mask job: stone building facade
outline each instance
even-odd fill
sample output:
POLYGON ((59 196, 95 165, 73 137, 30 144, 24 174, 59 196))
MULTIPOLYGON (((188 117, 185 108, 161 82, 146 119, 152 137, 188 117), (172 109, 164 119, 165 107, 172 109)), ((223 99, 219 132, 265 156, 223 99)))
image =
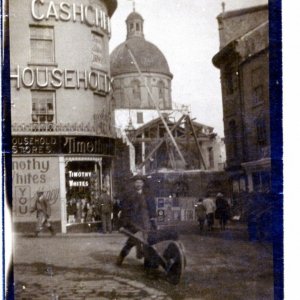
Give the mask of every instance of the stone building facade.
POLYGON ((219 26, 220 42, 220 50, 213 58, 213 64, 220 69, 222 90, 224 130, 225 134, 226 156, 227 154, 226 169, 232 178, 233 192, 237 194, 247 191, 265 192, 269 190, 271 177, 270 140, 270 114, 269 91, 269 74, 268 5, 254 7, 221 13, 217 18, 219 26))
POLYGON ((109 57, 110 19, 117 6, 117 0, 89 0, 73 1, 9 0, 10 35, 11 105, 12 135, 12 166, 13 218, 16 228, 24 228, 36 220, 30 212, 37 190, 43 190, 51 203, 52 219, 56 224, 57 229, 66 232, 70 223, 86 222, 85 208, 91 203, 93 196, 92 191, 98 190, 105 184, 111 189, 111 168, 115 150, 114 118, 112 114, 109 57))
MULTIPOLYGON (((167 116, 166 119, 171 118, 174 125, 183 114, 189 115, 187 111, 182 110, 179 112, 173 108, 172 93, 172 80, 173 76, 171 72, 167 61, 163 53, 153 44, 145 39, 144 32, 144 18, 138 13, 134 11, 128 15, 126 21, 127 35, 126 40, 114 49, 110 56, 114 106, 115 122, 120 134, 129 147, 129 162, 131 171, 136 171, 136 165, 139 165, 153 146, 166 132, 159 116, 158 109, 161 115, 167 116), (133 142, 127 138, 140 135, 143 136, 143 143, 135 137, 133 142), (144 130, 145 128, 145 133, 140 132, 144 130)), ((198 137, 203 149, 203 155, 210 170, 218 170, 223 169, 222 163, 225 157, 221 155, 222 142, 213 132, 213 128, 196 122, 193 122, 199 132, 201 131, 202 137, 198 137)), ((189 164, 198 169, 199 165, 189 164)), ((161 164, 156 163, 157 169, 161 164)), ((189 157, 188 152, 183 155, 189 157)), ((124 158, 120 162, 124 165, 124 158)), ((123 145, 119 147, 124 150, 123 145)), ((119 173, 122 168, 118 168, 119 173)), ((147 167, 143 172, 147 172, 147 167)))
POLYGON ((138 127, 159 116, 155 105, 163 112, 171 112, 172 108, 171 87, 171 81, 173 77, 170 71, 168 63, 162 52, 153 44, 145 39, 144 34, 144 21, 141 15, 134 11, 126 18, 127 36, 126 41, 122 43, 114 49, 110 56, 111 66, 111 74, 113 78, 113 94, 115 106, 115 112, 116 126, 120 128, 124 128, 129 126, 138 127), (141 79, 139 72, 134 63, 129 51, 131 51, 146 82, 141 79), (148 86, 153 96, 152 100, 147 90, 148 86))

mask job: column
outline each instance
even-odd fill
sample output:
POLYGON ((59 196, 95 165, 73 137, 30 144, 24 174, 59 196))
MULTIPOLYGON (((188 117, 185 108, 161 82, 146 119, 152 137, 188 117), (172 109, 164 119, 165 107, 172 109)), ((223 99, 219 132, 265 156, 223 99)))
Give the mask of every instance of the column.
POLYGON ((67 221, 66 202, 66 188, 65 169, 65 160, 64 156, 60 156, 59 159, 59 175, 60 189, 61 209, 61 227, 62 233, 66 233, 67 231, 67 221))

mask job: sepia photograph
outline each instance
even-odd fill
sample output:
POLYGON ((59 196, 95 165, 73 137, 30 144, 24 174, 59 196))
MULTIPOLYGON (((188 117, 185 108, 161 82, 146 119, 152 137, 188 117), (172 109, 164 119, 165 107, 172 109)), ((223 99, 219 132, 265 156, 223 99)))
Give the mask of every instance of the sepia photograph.
POLYGON ((2 139, 6 233, 5 238, 6 266, 5 299, 71 299, 136 299, 179 300, 190 299, 217 300, 221 299, 240 300, 283 299, 282 141, 281 114, 281 1, 253 0, 8 0, 3 3, 3 36, 4 70, 2 79, 4 131, 2 139))

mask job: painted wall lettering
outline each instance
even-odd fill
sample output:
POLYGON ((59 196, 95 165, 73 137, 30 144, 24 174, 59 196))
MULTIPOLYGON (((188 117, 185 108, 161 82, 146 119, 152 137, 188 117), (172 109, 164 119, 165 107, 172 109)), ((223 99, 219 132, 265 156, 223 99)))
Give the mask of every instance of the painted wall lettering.
POLYGON ((89 71, 85 70, 64 69, 43 67, 27 67, 23 68, 17 65, 15 69, 11 72, 10 77, 11 81, 15 81, 16 83, 15 87, 19 90, 21 87, 28 88, 53 88, 57 89, 62 87, 66 89, 78 89, 82 88, 91 90, 97 92, 101 94, 108 94, 111 89, 111 81, 109 77, 106 73, 96 70, 89 71))
POLYGON ((62 2, 57 4, 52 1, 47 2, 43 0, 32 0, 31 5, 31 12, 32 18, 36 21, 45 21, 53 19, 57 21, 62 21, 66 22, 70 21, 75 22, 79 22, 87 25, 87 26, 101 29, 109 34, 111 33, 111 28, 110 19, 106 13, 100 8, 89 5, 77 4, 75 3, 71 4, 67 2, 62 2))
POLYGON ((30 198, 31 200, 30 186, 19 186, 15 187, 15 202, 16 208, 15 206, 17 216, 21 216, 28 215, 30 212, 30 198))
POLYGON ((34 206, 37 193, 40 190, 44 192, 46 197, 51 205, 51 218, 56 220, 60 219, 60 204, 59 175, 58 158, 52 157, 16 157, 14 156, 12 160, 12 173, 13 197, 13 207, 14 217, 17 222, 20 219, 27 222, 28 221, 32 222, 35 218, 36 214, 29 211, 34 206))
MULTIPOLYGON (((111 156, 115 154, 115 142, 113 138, 99 137, 77 136, 16 136, 12 136, 12 154, 29 154, 27 155, 36 154, 90 154, 109 155, 111 156)), ((20 168, 28 162, 24 161, 21 165, 15 166, 15 168, 20 168)), ((39 164, 36 162, 32 162, 33 166, 35 167, 39 164)), ((31 165, 27 166, 31 168, 31 165)), ((32 178, 27 180, 33 180, 32 178)))

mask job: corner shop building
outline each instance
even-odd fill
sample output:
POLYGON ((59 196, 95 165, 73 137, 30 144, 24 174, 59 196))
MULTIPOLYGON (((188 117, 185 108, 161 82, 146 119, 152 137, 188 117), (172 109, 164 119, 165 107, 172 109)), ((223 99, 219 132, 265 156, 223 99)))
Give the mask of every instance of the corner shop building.
MULTIPOLYGON (((11 0, 9 4, 10 24, 11 113, 12 125, 12 165, 13 219, 16 230, 25 230, 32 227, 35 221, 35 214, 29 213, 37 191, 43 189, 51 204, 51 218, 58 231, 67 232, 69 223, 84 222, 84 218, 69 218, 68 208, 71 200, 78 201, 84 198, 85 203, 91 202, 94 196, 105 184, 112 195, 111 171, 115 152, 114 121, 111 102, 109 57, 110 19, 117 5, 117 0, 89 0, 57 1, 27 0, 23 1, 11 0)), ((77 207, 83 203, 76 203, 77 207)))

